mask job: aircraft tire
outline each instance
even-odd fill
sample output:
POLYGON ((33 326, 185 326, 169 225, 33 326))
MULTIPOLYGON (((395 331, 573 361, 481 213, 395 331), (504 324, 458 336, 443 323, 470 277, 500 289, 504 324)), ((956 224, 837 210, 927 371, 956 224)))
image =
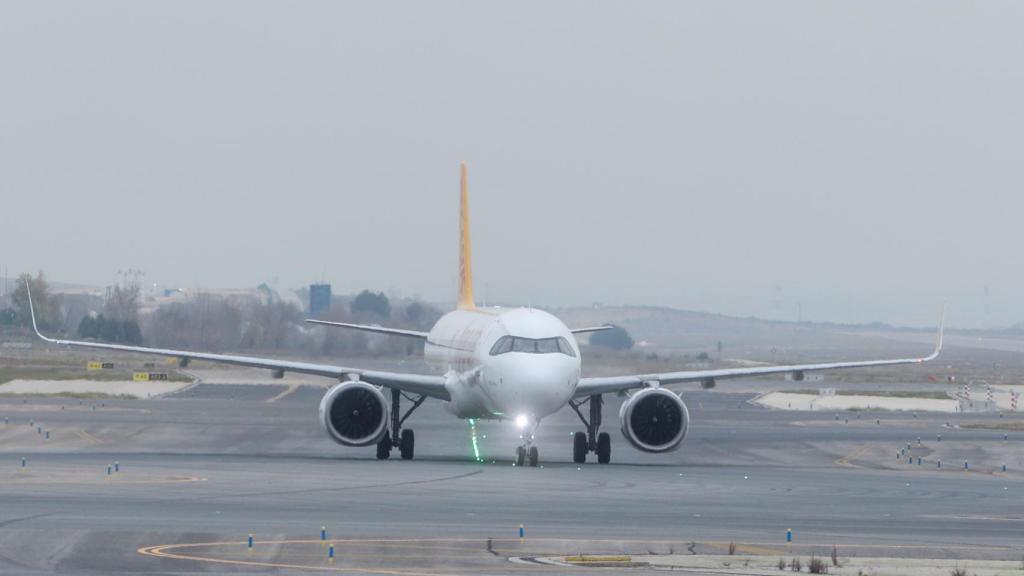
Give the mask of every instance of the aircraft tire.
POLYGON ((529 451, 529 467, 537 467, 539 462, 539 452, 536 446, 532 446, 529 451))
POLYGON ((525 462, 526 455, 526 451, 523 446, 519 446, 516 450, 515 465, 518 466, 523 466, 525 462))
POLYGON ((392 446, 391 443, 390 433, 386 432, 385 433, 377 445, 377 449, 376 456, 378 460, 385 460, 389 458, 392 446))
POLYGON ((585 463, 588 450, 587 441, 587 436, 585 432, 577 432, 574 434, 573 445, 573 459, 574 463, 585 463))
POLYGON ((603 432, 598 435, 597 449, 598 463, 603 464, 608 464, 610 461, 610 453, 611 451, 610 436, 607 432, 603 432))
POLYGON ((412 429, 403 429, 401 433, 400 448, 400 452, 402 460, 409 460, 413 459, 414 455, 415 436, 412 429))

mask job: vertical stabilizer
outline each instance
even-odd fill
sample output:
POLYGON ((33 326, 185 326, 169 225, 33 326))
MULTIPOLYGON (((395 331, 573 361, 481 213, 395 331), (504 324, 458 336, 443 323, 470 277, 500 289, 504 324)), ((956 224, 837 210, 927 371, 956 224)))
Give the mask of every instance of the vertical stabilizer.
POLYGON ((475 309, 473 294, 472 271, 472 256, 469 219, 468 196, 467 166, 464 161, 461 165, 460 227, 459 256, 459 286, 458 309, 475 309))

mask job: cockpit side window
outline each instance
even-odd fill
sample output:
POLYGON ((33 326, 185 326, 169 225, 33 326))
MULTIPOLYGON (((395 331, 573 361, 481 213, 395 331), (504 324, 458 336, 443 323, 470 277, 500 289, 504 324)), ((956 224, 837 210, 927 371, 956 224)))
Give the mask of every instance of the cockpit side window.
POLYGON ((576 353, 571 345, 566 339, 562 337, 558 337, 557 340, 559 350, 563 353, 572 357, 576 357, 576 353))
POLYGON ((509 336, 502 336, 493 346, 490 352, 490 356, 494 356, 506 353, 512 351, 513 337, 509 336))

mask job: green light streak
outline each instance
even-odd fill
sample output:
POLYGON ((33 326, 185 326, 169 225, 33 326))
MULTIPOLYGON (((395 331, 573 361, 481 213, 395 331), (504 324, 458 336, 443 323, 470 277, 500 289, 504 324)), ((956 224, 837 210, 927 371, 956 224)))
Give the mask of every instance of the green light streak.
POLYGON ((478 462, 483 462, 483 461, 480 455, 476 426, 476 423, 474 419, 470 418, 468 420, 470 428, 471 438, 471 442, 473 453, 474 460, 478 462))

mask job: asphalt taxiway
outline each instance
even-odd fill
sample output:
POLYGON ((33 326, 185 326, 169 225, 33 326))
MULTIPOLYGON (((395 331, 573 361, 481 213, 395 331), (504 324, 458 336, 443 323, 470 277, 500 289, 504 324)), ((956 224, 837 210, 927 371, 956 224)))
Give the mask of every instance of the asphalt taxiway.
POLYGON ((571 464, 571 434, 581 426, 569 409, 543 422, 537 436, 542 468, 513 468, 510 458, 519 439, 509 423, 476 422, 476 449, 469 423, 449 417, 438 402, 428 401, 406 423, 417 434, 416 461, 376 461, 373 448, 345 448, 332 443, 318 427, 316 409, 323 388, 278 386, 199 385, 167 397, 143 400, 0 399, 0 500, 0 573, 249 573, 321 571, 400 574, 556 573, 585 570, 538 564, 536 558, 555 554, 721 553, 731 541, 767 553, 786 553, 786 529, 793 529, 795 551, 841 547, 844 554, 919 557, 1019 559, 1024 520, 1023 433, 957 427, 964 421, 1000 423, 1020 416, 907 414, 882 412, 808 413, 769 410, 749 403, 754 394, 723 390, 683 392, 692 417, 690 434, 679 452, 651 456, 629 448, 616 428, 619 398, 608 398, 604 418, 613 440, 612 465, 571 464))

